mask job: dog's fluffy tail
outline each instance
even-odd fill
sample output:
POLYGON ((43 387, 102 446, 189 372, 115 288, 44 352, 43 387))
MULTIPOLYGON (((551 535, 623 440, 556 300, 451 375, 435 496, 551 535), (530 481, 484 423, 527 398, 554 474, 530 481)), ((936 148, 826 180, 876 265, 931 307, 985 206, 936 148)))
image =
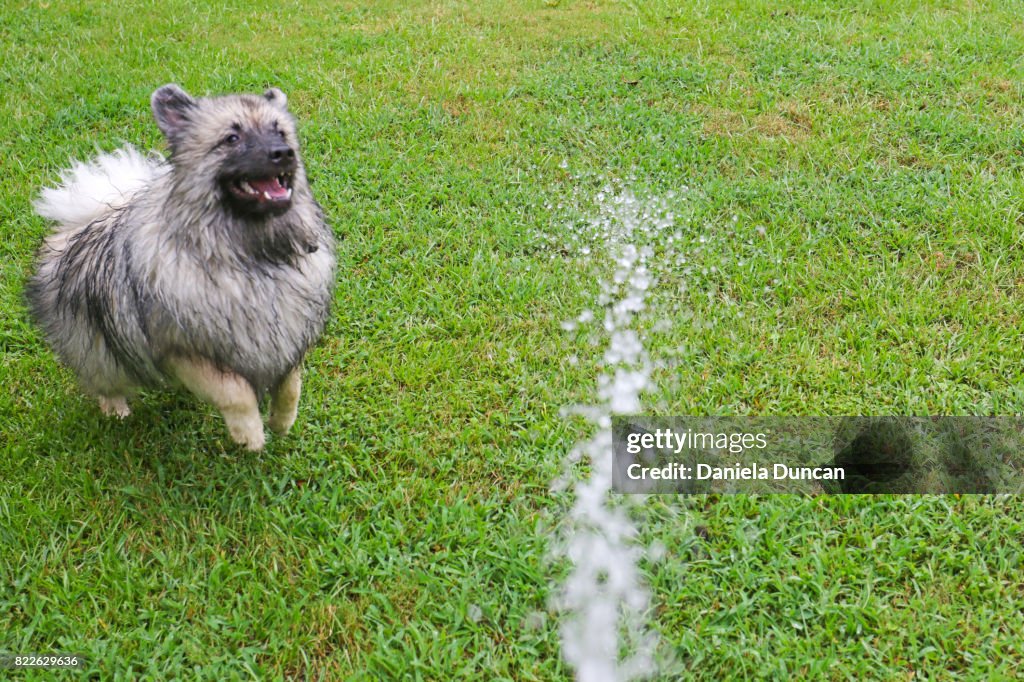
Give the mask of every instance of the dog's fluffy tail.
POLYGON ((61 184, 57 187, 44 189, 34 205, 38 214, 56 222, 58 231, 75 230, 86 226, 103 215, 126 205, 137 192, 168 171, 169 167, 162 157, 155 155, 144 155, 130 145, 113 153, 103 154, 88 163, 77 162, 63 174, 61 184))

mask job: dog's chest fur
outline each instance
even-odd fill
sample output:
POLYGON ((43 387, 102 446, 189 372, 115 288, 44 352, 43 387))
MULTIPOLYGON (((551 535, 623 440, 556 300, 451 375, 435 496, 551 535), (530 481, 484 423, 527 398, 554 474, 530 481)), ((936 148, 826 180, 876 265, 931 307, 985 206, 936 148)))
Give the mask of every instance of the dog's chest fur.
POLYGON ((144 287, 139 306, 144 328, 160 328, 150 338, 165 340, 154 350, 158 364, 162 356, 184 353, 204 355, 226 369, 230 369, 247 378, 260 393, 273 387, 300 359, 322 331, 328 315, 334 267, 333 250, 329 233, 314 215, 305 216, 297 212, 291 219, 311 218, 310 224, 296 226, 296 231, 314 235, 315 241, 285 260, 267 260, 239 251, 245 247, 233 239, 211 240, 208 234, 197 243, 211 245, 205 252, 192 244, 184 245, 177 241, 189 235, 168 235, 166 225, 145 225, 133 246, 139 252, 133 262, 147 265, 135 274, 144 287), (162 250, 159 259, 146 251, 162 250))

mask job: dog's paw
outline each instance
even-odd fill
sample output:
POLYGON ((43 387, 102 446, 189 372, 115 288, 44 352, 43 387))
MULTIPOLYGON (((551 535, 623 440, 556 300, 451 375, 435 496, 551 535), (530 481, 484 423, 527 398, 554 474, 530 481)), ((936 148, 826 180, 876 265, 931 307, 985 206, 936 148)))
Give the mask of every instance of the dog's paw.
POLYGON ((232 439, 237 443, 243 446, 248 450, 253 451, 257 451, 262 450, 265 444, 265 436, 262 423, 258 417, 254 420, 250 418, 236 419, 226 419, 228 429, 232 439))
POLYGON ((258 451, 262 450, 265 444, 265 435, 262 428, 256 431, 246 430, 238 430, 230 429, 232 439, 237 443, 243 446, 250 451, 258 451))
POLYGON ((107 416, 112 416, 122 420, 132 414, 125 397, 121 396, 108 397, 104 396, 98 396, 99 406, 103 414, 107 416))
POLYGON ((267 422, 269 427, 278 435, 284 435, 288 433, 296 420, 297 414, 297 409, 293 409, 286 411, 273 411, 269 414, 267 422))

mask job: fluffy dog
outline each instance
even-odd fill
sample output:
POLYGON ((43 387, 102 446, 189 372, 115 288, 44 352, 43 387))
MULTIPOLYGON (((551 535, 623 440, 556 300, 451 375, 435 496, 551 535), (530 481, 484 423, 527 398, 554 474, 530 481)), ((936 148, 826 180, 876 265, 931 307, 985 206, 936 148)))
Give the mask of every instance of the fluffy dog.
POLYGON ((258 402, 265 393, 270 395, 269 427, 285 434, 296 419, 303 356, 321 334, 328 316, 335 265, 333 238, 308 184, 300 157, 295 123, 282 92, 274 87, 263 94, 194 98, 174 84, 158 88, 151 98, 153 114, 170 147, 170 157, 144 155, 129 147, 71 167, 58 187, 44 190, 36 204, 37 212, 57 224, 40 252, 38 270, 26 288, 31 311, 59 358, 75 372, 84 390, 97 397, 103 413, 124 417, 130 413, 127 400, 139 388, 175 381, 220 409, 232 438, 249 449, 260 450, 266 441, 258 402))

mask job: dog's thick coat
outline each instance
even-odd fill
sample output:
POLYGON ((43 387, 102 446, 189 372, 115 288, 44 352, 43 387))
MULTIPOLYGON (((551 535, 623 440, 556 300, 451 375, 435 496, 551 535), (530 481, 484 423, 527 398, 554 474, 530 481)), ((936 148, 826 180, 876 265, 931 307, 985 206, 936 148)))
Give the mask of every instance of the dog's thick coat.
POLYGON ((222 410, 233 439, 255 450, 265 443, 257 400, 266 392, 271 393, 270 427, 286 432, 294 420, 300 386, 300 365, 307 350, 322 332, 328 316, 335 265, 333 237, 310 190, 298 152, 295 124, 282 92, 194 99, 173 84, 155 91, 151 107, 172 151, 169 160, 126 149, 71 167, 59 187, 43 190, 36 211, 57 224, 40 253, 39 269, 26 288, 31 310, 60 359, 75 371, 84 389, 97 397, 104 412, 127 416, 127 399, 136 389, 175 379, 222 410))

